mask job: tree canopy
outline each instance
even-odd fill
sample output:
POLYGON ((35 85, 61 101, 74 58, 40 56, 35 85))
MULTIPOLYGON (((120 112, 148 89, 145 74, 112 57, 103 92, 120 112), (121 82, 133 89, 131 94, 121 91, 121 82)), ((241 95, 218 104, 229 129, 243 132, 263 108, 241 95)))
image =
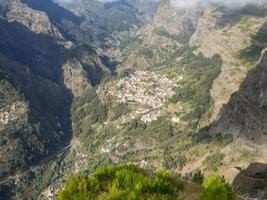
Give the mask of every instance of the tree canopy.
POLYGON ((151 174, 144 170, 132 165, 127 166, 110 166, 98 169, 93 175, 89 176, 81 175, 72 177, 67 183, 62 191, 61 190, 58 196, 58 200, 178 200, 180 195, 184 188, 184 184, 173 176, 168 171, 162 170, 155 174, 151 174))
POLYGON ((201 193, 200 198, 200 200, 236 200, 236 194, 234 190, 232 188, 229 183, 226 182, 224 178, 222 178, 217 175, 213 175, 207 179, 204 180, 203 185, 205 191, 201 193))

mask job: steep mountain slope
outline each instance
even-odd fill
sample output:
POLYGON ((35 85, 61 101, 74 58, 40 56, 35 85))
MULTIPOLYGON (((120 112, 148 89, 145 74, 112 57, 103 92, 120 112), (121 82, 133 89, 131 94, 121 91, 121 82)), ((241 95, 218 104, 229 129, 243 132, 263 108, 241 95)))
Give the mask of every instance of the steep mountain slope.
POLYGON ((201 52, 205 56, 209 57, 218 54, 223 58, 222 72, 220 75, 215 81, 211 90, 211 94, 215 103, 212 120, 216 119, 217 115, 223 104, 226 104, 229 100, 231 94, 237 91, 241 82, 250 68, 256 64, 260 56, 260 51, 264 48, 264 44, 260 41, 257 42, 257 38, 251 36, 256 35, 259 30, 263 27, 266 20, 264 9, 248 6, 238 10, 220 9, 207 9, 201 18, 198 22, 198 26, 190 41, 190 46, 199 46, 196 52, 201 52), (250 48, 253 46, 253 50, 250 48))
POLYGON ((79 18, 71 13, 57 6, 50 1, 25 1, 13 0, 7 2, 6 7, 2 9, 0 23, 0 35, 2 39, 0 43, 1 77, 1 110, 0 114, 1 140, 1 148, 0 155, 1 159, 0 172, 2 178, 9 174, 39 161, 54 152, 58 150, 69 141, 71 134, 71 130, 69 118, 69 109, 72 101, 72 97, 82 95, 86 89, 99 82, 104 75, 111 72, 103 63, 100 56, 91 48, 87 46, 78 46, 74 44, 75 40, 69 42, 65 36, 69 34, 59 24, 62 19, 67 20, 79 20, 79 18), (52 6, 57 12, 57 15, 51 16, 52 12, 48 6, 52 6))
POLYGON ((267 99, 266 94, 267 76, 266 72, 267 60, 267 50, 263 50, 261 58, 255 69, 251 70, 246 76, 238 91, 232 95, 228 104, 224 106, 221 111, 220 116, 217 122, 212 125, 209 131, 211 134, 222 133, 231 133, 235 135, 235 137, 243 137, 248 139, 257 143, 263 143, 266 139, 266 122, 267 118, 266 107, 266 103, 267 99))
MULTIPOLYGON (((116 57, 120 63, 117 71, 120 76, 105 83, 97 88, 96 92, 92 91, 75 102, 72 108, 73 129, 75 133, 76 146, 72 151, 75 156, 71 159, 76 164, 72 171, 79 169, 91 172, 97 167, 109 163, 133 163, 149 169, 167 168, 183 175, 189 174, 195 170, 200 169, 207 174, 215 172, 225 175, 228 180, 232 181, 239 172, 235 167, 245 168, 256 159, 260 162, 266 162, 264 145, 266 140, 264 134, 265 111, 257 109, 262 119, 257 118, 251 111, 249 115, 238 115, 237 110, 230 109, 222 120, 217 126, 215 120, 225 115, 218 114, 224 104, 231 106, 230 98, 233 93, 242 89, 241 85, 250 69, 254 68, 265 46, 265 25, 266 17, 261 8, 247 7, 231 11, 226 8, 208 7, 203 10, 185 10, 173 7, 168 1, 161 1, 157 12, 152 21, 127 38, 116 49, 112 49, 110 55, 116 57), (253 127, 257 129, 255 136, 261 140, 261 145, 251 140, 246 132, 251 132, 253 127), (238 128, 238 135, 247 135, 246 137, 237 138, 233 130, 238 128), (245 117, 250 118, 257 122, 252 127, 245 117), (217 129, 206 129, 212 122, 217 129), (94 112, 97 104, 99 112, 94 112)), ((236 101, 236 108, 240 108, 241 104, 236 101)), ((253 97, 253 93, 247 95, 253 97)))
POLYGON ((262 53, 261 58, 255 69, 253 69, 247 74, 238 91, 231 96, 229 103, 223 106, 217 121, 211 124, 207 132, 212 135, 230 133, 234 135, 235 141, 233 145, 230 145, 223 150, 226 156, 226 163, 229 163, 223 167, 222 171, 230 173, 232 177, 240 172, 237 170, 228 170, 234 166, 241 171, 233 183, 236 186, 245 193, 250 193, 254 197, 260 199, 265 199, 267 190, 266 183, 267 185, 266 176, 267 151, 266 147, 267 143, 266 124, 267 120, 266 105, 266 89, 267 73, 266 69, 267 63, 267 53, 266 49, 262 53), (239 153, 243 154, 242 159, 238 158, 239 153))

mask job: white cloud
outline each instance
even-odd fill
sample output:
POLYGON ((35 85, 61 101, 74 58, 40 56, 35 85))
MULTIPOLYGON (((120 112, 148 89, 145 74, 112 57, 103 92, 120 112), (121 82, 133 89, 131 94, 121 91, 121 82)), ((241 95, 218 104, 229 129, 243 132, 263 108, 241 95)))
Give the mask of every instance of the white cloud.
MULTIPOLYGON (((54 1, 62 3, 68 3, 75 2, 79 2, 79 0, 54 0, 54 1)), ((97 1, 105 3, 108 2, 119 1, 117 0, 94 0, 97 1)))
POLYGON ((214 4, 222 6, 225 6, 233 8, 240 8, 245 6, 249 4, 252 4, 262 6, 262 5, 266 6, 267 4, 267 0, 171 0, 171 3, 176 6, 180 8, 189 8, 197 6, 205 6, 214 4))

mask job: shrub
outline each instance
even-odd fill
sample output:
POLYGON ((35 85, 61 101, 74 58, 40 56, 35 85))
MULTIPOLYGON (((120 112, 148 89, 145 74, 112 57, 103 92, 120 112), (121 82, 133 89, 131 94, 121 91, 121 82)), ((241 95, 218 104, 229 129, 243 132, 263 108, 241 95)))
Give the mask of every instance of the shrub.
POLYGON ((120 199, 127 200, 147 200, 151 199, 164 200, 172 200, 179 199, 179 193, 183 190, 184 186, 183 183, 177 180, 168 172, 164 170, 159 172, 155 175, 150 176, 147 172, 132 165, 128 166, 110 166, 103 168, 98 169, 92 176, 76 176, 71 178, 66 185, 64 189, 60 192, 58 196, 58 200, 87 200, 85 199, 94 200, 120 199))
POLYGON ((128 114, 130 111, 130 109, 128 107, 128 103, 121 103, 117 105, 111 108, 111 109, 113 113, 112 118, 111 116, 111 120, 116 120, 124 115, 128 114))
POLYGON ((199 184, 202 184, 204 180, 204 174, 199 170, 198 170, 193 174, 192 181, 199 184))
POLYGON ((205 165, 208 170, 210 170, 217 171, 219 166, 221 165, 221 161, 223 160, 224 156, 223 154, 219 153, 214 153, 214 154, 207 156, 204 162, 205 165))
POLYGON ((236 193, 231 187, 229 183, 226 183, 225 179, 218 176, 218 175, 214 175, 208 178, 209 179, 204 180, 203 185, 205 191, 202 192, 200 196, 200 200, 235 200, 236 198, 236 193))
POLYGON ((156 34, 160 36, 169 38, 170 37, 170 33, 168 33, 168 31, 163 27, 159 27, 154 30, 156 34))

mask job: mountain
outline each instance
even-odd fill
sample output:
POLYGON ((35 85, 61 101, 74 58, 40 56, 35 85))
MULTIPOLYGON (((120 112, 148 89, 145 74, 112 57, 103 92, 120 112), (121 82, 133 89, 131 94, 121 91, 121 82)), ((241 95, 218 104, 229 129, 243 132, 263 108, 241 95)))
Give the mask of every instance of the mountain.
POLYGON ((0 172, 1 178, 9 175, 32 164, 36 163, 57 151, 68 143, 71 136, 71 132, 69 112, 73 96, 78 96, 83 94, 86 90, 99 82, 102 77, 111 73, 111 72, 105 65, 106 60, 99 55, 90 46, 75 44, 75 38, 70 37, 72 41, 68 40, 68 30, 63 27, 62 21, 69 21, 75 24, 79 23, 80 19, 79 17, 49 1, 25 1, 11 0, 1 13, 1 22, 0 32, 1 38, 5 38, 0 43, 1 48, 0 52, 1 66, 1 112, 0 116, 1 138, 1 157, 0 172))
MULTIPOLYGON (((257 169, 251 176, 251 165, 265 166, 267 161, 266 141, 266 81, 267 49, 266 7, 253 4, 232 8, 218 4, 188 7, 178 7, 169 0, 152 1, 136 0, 121 0, 103 3, 99 1, 89 0, 66 1, 38 0, 10 0, 1 2, 0 33, 0 109, 0 194, 6 199, 55 199, 58 192, 73 174, 93 174, 97 168, 112 164, 133 164, 150 171, 156 171, 161 168, 165 168, 185 179, 191 181, 194 174, 200 170, 207 176, 214 173, 224 176, 228 182, 240 187, 246 195, 254 198, 263 199, 266 192, 266 181, 257 176, 257 169), (249 191, 242 180, 254 187, 253 191, 249 191), (264 187, 256 187, 254 180, 264 187)), ((259 167, 259 177, 264 170, 259 167)))
POLYGON ((136 30, 149 21, 156 11, 157 5, 155 1, 151 0, 146 1, 140 0, 126 0, 112 1, 105 3, 101 3, 100 1, 90 0, 85 1, 81 0, 73 2, 58 1, 59 4, 81 17, 86 19, 81 25, 81 29, 91 33, 93 42, 100 41, 105 42, 107 39, 107 37, 116 38, 120 35, 130 31, 136 30))
POLYGON ((239 90, 231 96, 229 103, 223 107, 220 114, 220 118, 211 126, 209 131, 211 135, 212 134, 228 132, 233 133, 235 137, 243 137, 252 141, 256 143, 261 143, 266 140, 266 116, 267 118, 266 109, 266 80, 267 54, 266 50, 267 49, 263 50, 261 58, 259 62, 256 67, 249 72, 241 85, 239 90))

